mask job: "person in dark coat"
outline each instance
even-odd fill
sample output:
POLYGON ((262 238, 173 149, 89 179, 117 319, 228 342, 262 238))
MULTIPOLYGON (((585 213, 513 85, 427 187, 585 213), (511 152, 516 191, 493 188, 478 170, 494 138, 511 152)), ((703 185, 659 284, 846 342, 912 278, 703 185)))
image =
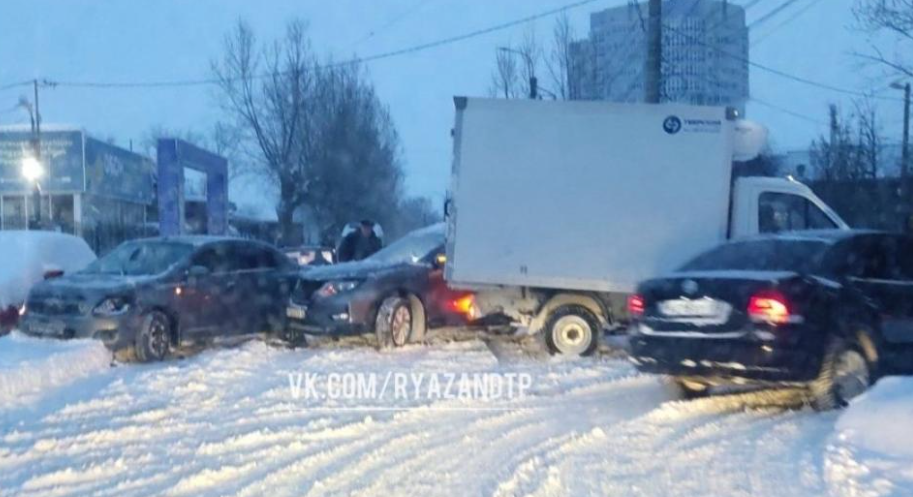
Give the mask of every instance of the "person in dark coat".
POLYGON ((369 220, 362 220, 358 229, 350 233, 344 237, 340 244, 337 254, 339 262, 358 261, 366 258, 378 251, 382 246, 381 240, 377 236, 374 230, 374 223, 369 220))

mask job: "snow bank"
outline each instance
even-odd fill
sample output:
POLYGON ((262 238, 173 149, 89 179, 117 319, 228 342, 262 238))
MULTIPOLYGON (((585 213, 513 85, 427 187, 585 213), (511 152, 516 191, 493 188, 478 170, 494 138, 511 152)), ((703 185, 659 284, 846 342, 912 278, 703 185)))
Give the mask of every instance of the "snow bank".
POLYGON ((0 309, 10 305, 19 305, 25 300, 31 287, 43 279, 45 272, 49 270, 62 270, 69 273, 81 269, 97 258, 83 239, 67 234, 43 231, 17 231, 0 231, 0 305, 0 309))
POLYGON ((889 377, 881 380, 874 387, 845 410, 837 421, 832 442, 828 447, 826 466, 829 481, 833 489, 840 489, 847 495, 870 495, 874 496, 908 494, 913 490, 913 432, 907 427, 913 416, 913 378, 889 377))
POLYGON ((54 341, 31 338, 14 331, 8 336, 0 339, 0 409, 13 405, 21 404, 41 395, 47 390, 65 385, 96 372, 108 369, 111 361, 111 355, 100 342, 88 340, 54 341))

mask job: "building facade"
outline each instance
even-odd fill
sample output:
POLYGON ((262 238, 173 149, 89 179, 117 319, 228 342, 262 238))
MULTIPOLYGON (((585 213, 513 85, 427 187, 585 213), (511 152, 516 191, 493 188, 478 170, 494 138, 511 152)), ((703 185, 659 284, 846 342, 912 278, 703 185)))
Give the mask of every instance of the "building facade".
MULTIPOLYGON (((749 97, 748 36, 744 9, 725 0, 665 0, 663 4, 662 71, 662 101, 734 107, 744 115, 746 101, 749 97)), ((647 42, 648 4, 644 2, 607 9, 591 14, 589 38, 572 43, 569 83, 573 99, 606 100, 616 102, 643 102, 645 98, 644 76, 647 59, 647 42)))
POLYGON ((153 178, 155 167, 150 159, 93 138, 80 129, 52 127, 42 131, 40 139, 27 128, 9 127, 0 129, 0 230, 40 229, 60 231, 81 236, 100 254, 124 240, 148 234, 147 212, 154 202, 153 178), (40 147, 39 161, 41 174, 33 179, 23 174, 23 162, 35 158, 38 143, 40 147))

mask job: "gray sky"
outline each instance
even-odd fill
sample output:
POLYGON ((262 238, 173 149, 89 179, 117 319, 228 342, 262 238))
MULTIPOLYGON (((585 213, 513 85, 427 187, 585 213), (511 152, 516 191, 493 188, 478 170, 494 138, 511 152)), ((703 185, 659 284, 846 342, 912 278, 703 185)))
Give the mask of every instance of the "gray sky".
MULTIPOLYGON (((570 0, 331 0, 322 1, 267 0, 253 1, 229 0, 97 0, 3 0, 0 6, 0 85, 36 77, 64 81, 148 81, 210 78, 209 61, 219 55, 223 36, 240 17, 248 21, 262 40, 280 35, 287 20, 296 16, 308 22, 315 49, 338 59, 357 54, 365 56, 476 30, 566 4, 570 0)), ((487 95, 495 46, 521 41, 527 25, 439 48, 371 63, 368 68, 381 98, 390 108, 402 139, 409 191, 441 200, 447 187, 451 154, 449 132, 453 120, 452 95, 487 95)), ((883 90, 890 82, 873 70, 860 70, 859 61, 850 54, 867 48, 865 36, 852 30, 852 0, 798 0, 796 4, 751 34, 756 40, 774 28, 776 32, 751 47, 751 60, 798 76, 849 89, 881 89, 884 96, 900 97, 898 90, 883 90), (805 6, 813 4, 804 14, 784 26, 779 25, 805 6)), ((99 138, 114 137, 121 146, 140 139, 153 124, 178 129, 208 129, 219 117, 211 87, 167 89, 109 89, 61 88, 41 90, 41 106, 45 122, 80 125, 99 138)), ((827 103, 836 102, 849 111, 852 97, 798 83, 751 68, 751 96, 822 122, 816 124, 755 103, 748 103, 748 117, 768 125, 776 149, 806 148, 810 140, 826 130, 827 103)), ((0 124, 27 122, 25 113, 12 109, 20 95, 28 92, 20 89, 0 91, 0 124)), ((901 102, 877 102, 887 138, 900 139, 901 102)), ((622 0, 605 0, 568 12, 578 36, 587 33, 589 11, 626 3, 622 0)), ((763 0, 748 11, 749 22, 769 12, 784 0, 763 0)), ((540 39, 551 36, 551 19, 532 24, 540 39)))

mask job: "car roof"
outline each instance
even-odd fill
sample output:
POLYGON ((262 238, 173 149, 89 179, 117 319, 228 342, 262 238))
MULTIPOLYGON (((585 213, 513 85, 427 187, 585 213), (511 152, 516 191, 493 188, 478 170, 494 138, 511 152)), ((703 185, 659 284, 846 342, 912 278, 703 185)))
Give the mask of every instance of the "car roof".
POLYGON ((189 245, 199 248, 211 244, 225 242, 246 243, 274 248, 268 244, 259 241, 227 236, 205 235, 178 235, 174 236, 167 236, 143 238, 132 241, 148 242, 151 241, 175 243, 189 245))

